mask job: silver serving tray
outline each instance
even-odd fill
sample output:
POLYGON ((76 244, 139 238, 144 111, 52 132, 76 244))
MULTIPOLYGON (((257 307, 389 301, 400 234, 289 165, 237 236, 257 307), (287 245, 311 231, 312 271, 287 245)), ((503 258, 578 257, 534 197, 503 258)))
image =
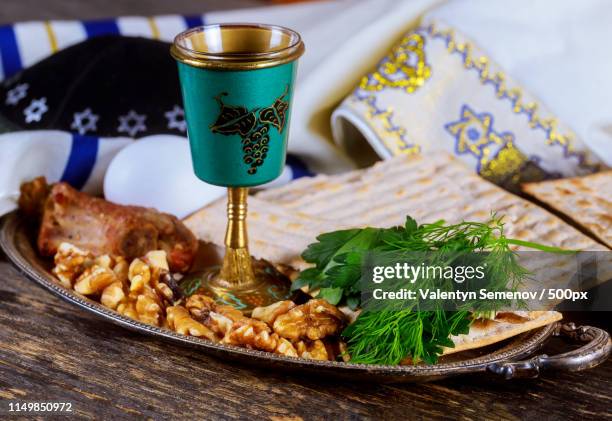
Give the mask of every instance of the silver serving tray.
POLYGON ((607 358, 612 347, 609 335, 600 329, 589 327, 577 328, 571 325, 553 324, 527 332, 485 348, 453 354, 442 358, 437 365, 406 365, 402 366, 368 365, 330 361, 319 361, 288 357, 265 352, 216 343, 194 337, 185 336, 166 329, 150 326, 123 316, 94 301, 61 286, 50 272, 51 261, 40 257, 36 251, 25 220, 15 212, 3 218, 0 234, 0 245, 11 262, 28 278, 65 300, 101 318, 128 329, 177 344, 189 346, 226 361, 234 361, 279 370, 307 372, 318 375, 325 374, 353 379, 388 382, 417 382, 430 381, 468 373, 495 373, 506 378, 519 377, 536 377, 541 369, 548 368, 579 370, 597 365, 607 358), (589 343, 578 350, 552 357, 538 356, 526 361, 516 361, 531 355, 541 347, 550 336, 564 334, 576 340, 589 343))

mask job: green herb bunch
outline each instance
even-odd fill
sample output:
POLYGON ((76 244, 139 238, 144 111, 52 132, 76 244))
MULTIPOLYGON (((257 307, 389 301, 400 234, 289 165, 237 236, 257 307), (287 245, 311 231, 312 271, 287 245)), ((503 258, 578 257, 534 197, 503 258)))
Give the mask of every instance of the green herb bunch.
MULTIPOLYGON (((363 285, 371 280, 362 279, 363 263, 369 254, 379 252, 399 256, 416 252, 436 252, 430 254, 440 261, 431 261, 427 264, 449 265, 457 255, 465 256, 477 254, 487 268, 487 287, 499 290, 514 290, 529 273, 517 262, 510 245, 520 245, 546 251, 561 251, 555 248, 505 237, 503 221, 493 215, 488 222, 464 222, 448 225, 443 221, 419 225, 409 216, 403 226, 388 228, 368 228, 343 230, 319 235, 316 243, 309 245, 302 255, 305 261, 313 263, 314 267, 304 270, 293 285, 295 289, 307 286, 312 290, 319 289, 319 296, 336 305, 345 304, 354 309, 360 306, 363 285)), ((419 310, 419 300, 414 300, 396 308, 387 308, 372 310, 364 309, 353 324, 349 325, 342 334, 347 343, 352 362, 371 364, 397 364, 408 357, 414 362, 423 361, 434 364, 445 347, 454 347, 450 336, 468 332, 476 308, 479 315, 490 314, 508 303, 474 302, 465 303, 453 311, 438 308, 419 310)), ((440 285, 439 280, 419 280, 421 289, 430 281, 432 287, 453 288, 452 279, 448 285, 440 285)))

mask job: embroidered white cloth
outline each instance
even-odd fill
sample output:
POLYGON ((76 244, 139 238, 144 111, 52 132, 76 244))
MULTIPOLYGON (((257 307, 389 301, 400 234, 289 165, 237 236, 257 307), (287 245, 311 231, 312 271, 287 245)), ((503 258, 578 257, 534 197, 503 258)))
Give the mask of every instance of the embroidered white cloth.
POLYGON ((608 0, 592 0, 577 2, 570 0, 514 0, 510 6, 487 0, 465 0, 458 2, 451 1, 429 12, 428 18, 442 21, 471 39, 498 63, 504 71, 528 91, 540 99, 559 120, 567 125, 608 164, 612 166, 612 107, 610 103, 612 92, 612 55, 604 52, 612 38, 612 8, 608 0))
MULTIPOLYGON (((463 25, 479 38, 490 41, 493 30, 486 22, 487 17, 497 23, 494 27, 507 28, 493 51, 508 51, 508 39, 522 39, 522 27, 535 28, 542 14, 529 15, 527 4, 523 3, 509 15, 491 2, 472 1, 465 3, 450 3, 429 13, 418 28, 408 32, 398 44, 382 59, 376 69, 363 77, 358 86, 335 111, 332 118, 336 142, 345 147, 356 147, 359 134, 366 139, 380 157, 385 158, 399 154, 441 150, 453 153, 481 175, 510 189, 516 188, 521 181, 578 175, 595 171, 605 162, 612 163, 612 136, 604 143, 606 123, 601 123, 605 113, 598 108, 600 101, 592 94, 594 111, 590 116, 585 109, 576 110, 575 119, 567 109, 568 97, 563 101, 553 94, 544 95, 564 104, 558 107, 580 130, 586 140, 561 120, 542 102, 533 96, 479 48, 475 42, 439 19, 451 15, 454 22, 465 21, 481 25, 463 25), (593 135, 593 123, 599 128, 599 137, 593 135), (512 25, 517 19, 521 24, 512 25)), ((584 17, 594 13, 581 13, 582 20, 567 15, 572 9, 565 6, 565 14, 557 13, 554 31, 560 38, 563 25, 569 19, 588 33, 589 20, 584 17)), ((536 57, 545 53, 549 40, 533 34, 533 40, 524 43, 537 45, 523 48, 536 57)), ((551 90, 551 83, 541 85, 540 93, 563 92, 563 87, 574 79, 567 76, 565 80, 557 79, 558 90, 551 90)), ((600 61, 604 70, 611 64, 595 55, 590 60, 595 68, 600 61)), ((582 32, 565 44, 576 48, 578 39, 588 38, 582 32)), ((527 54, 514 61, 505 52, 500 55, 509 64, 519 63, 527 54)), ((571 70, 575 79, 579 68, 586 70, 581 62, 571 70)), ((612 83, 601 87, 612 92, 612 83)), ((531 83, 537 85, 535 78, 527 78, 531 83)), ((565 59, 566 67, 573 66, 565 59)), ((573 91, 577 98, 581 93, 573 91)))

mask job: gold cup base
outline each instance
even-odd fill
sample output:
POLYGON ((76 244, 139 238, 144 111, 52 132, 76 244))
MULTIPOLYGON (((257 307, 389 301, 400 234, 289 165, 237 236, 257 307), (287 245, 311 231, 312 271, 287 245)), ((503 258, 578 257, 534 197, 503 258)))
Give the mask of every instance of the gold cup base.
POLYGON ((271 304, 289 298, 291 293, 290 288, 290 281, 285 277, 276 273, 273 268, 254 265, 253 270, 253 279, 238 286, 223 278, 220 266, 209 268, 204 271, 190 274, 189 277, 196 277, 201 279, 201 286, 197 292, 213 298, 217 303, 231 306, 241 311, 246 315, 250 315, 254 308, 271 304))

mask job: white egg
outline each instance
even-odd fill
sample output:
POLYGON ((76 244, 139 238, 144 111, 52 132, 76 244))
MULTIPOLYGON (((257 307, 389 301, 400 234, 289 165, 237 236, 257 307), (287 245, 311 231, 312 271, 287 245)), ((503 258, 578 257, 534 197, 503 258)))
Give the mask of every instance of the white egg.
POLYGON ((170 135, 155 135, 142 138, 125 147, 114 157, 107 170, 104 181, 104 191, 106 199, 112 202, 127 205, 135 205, 149 207, 183 218, 225 194, 226 188, 207 184, 194 175, 188 139, 170 135))

